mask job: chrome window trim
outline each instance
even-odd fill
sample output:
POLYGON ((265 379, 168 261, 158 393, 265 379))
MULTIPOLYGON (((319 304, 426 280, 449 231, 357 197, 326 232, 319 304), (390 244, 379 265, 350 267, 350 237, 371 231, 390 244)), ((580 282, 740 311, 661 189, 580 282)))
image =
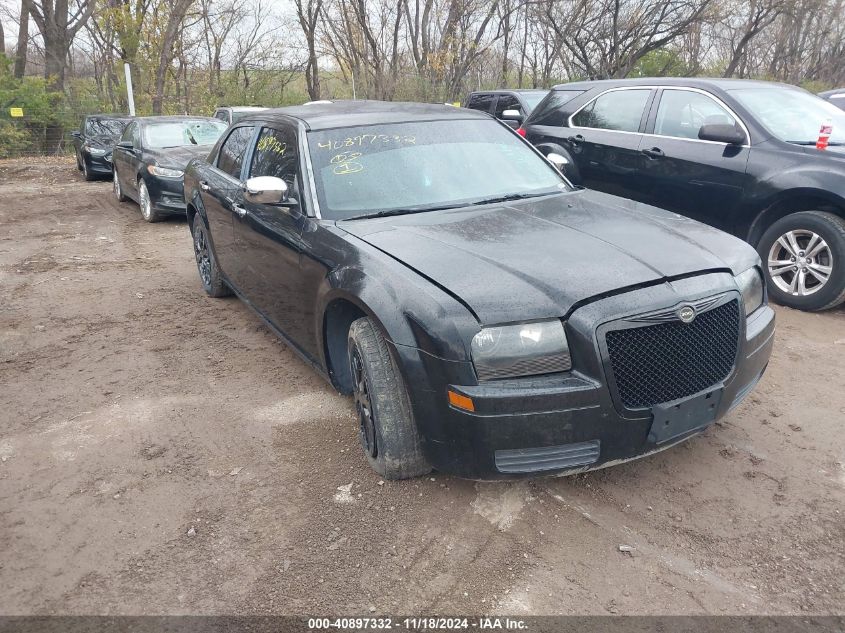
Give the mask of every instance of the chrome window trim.
MULTIPOLYGON (((734 110, 713 94, 702 89, 692 87, 678 86, 637 85, 635 86, 625 86, 607 89, 599 94, 576 110, 567 120, 567 127, 574 129, 590 129, 625 134, 634 134, 651 137, 711 144, 726 146, 726 143, 699 139, 693 139, 642 132, 634 132, 601 128, 596 128, 574 125, 572 119, 581 111, 603 95, 610 92, 628 90, 673 90, 699 93, 708 97, 714 101, 734 117, 746 135, 747 142, 737 147, 749 148, 752 142, 750 131, 742 119, 738 116, 734 110)), ((660 104, 658 100, 658 109, 660 104)))
POLYGON ((305 170, 307 173, 308 187, 310 194, 309 206, 313 205, 312 209, 314 218, 322 220, 316 184, 309 145, 307 141, 307 136, 308 130, 302 122, 298 123, 298 142, 301 154, 304 160, 305 170))

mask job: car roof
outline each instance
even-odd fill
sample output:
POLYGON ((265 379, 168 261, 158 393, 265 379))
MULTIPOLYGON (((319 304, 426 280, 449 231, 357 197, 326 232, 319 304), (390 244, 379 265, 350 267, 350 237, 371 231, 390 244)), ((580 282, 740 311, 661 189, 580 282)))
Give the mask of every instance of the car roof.
POLYGON ((586 81, 579 81, 555 85, 552 90, 562 90, 580 89, 587 90, 599 86, 604 86, 608 88, 634 86, 675 86, 699 88, 715 88, 727 91, 742 88, 765 88, 782 87, 798 89, 794 86, 789 84, 756 80, 713 78, 700 77, 692 78, 664 77, 646 77, 631 79, 614 79, 586 81))
POLYGON ((106 119, 133 119, 137 117, 127 114, 118 114, 100 113, 95 114, 89 114, 85 116, 85 118, 106 119))
POLYGON ((216 110, 230 110, 234 112, 258 111, 262 111, 268 109, 267 107, 263 106, 219 106, 216 110))
POLYGON ((140 123, 164 123, 169 122, 192 121, 201 120, 212 121, 217 123, 221 123, 221 120, 211 117, 204 116, 178 115, 158 115, 154 116, 135 117, 140 123))
POLYGON ((840 89, 835 89, 819 93, 818 97, 819 96, 823 97, 827 97, 845 95, 845 88, 838 88, 840 89))
POLYGON ((317 130, 379 124, 405 123, 436 120, 491 119, 489 115, 482 112, 446 105, 405 102, 392 102, 361 100, 339 100, 265 110, 259 114, 250 115, 241 120, 239 124, 255 120, 282 121, 291 118, 299 120, 310 130, 317 130))
POLYGON ((470 95, 479 94, 498 94, 507 93, 519 94, 542 93, 547 93, 551 89, 545 88, 534 88, 530 89, 504 89, 482 90, 478 90, 470 92, 470 95))

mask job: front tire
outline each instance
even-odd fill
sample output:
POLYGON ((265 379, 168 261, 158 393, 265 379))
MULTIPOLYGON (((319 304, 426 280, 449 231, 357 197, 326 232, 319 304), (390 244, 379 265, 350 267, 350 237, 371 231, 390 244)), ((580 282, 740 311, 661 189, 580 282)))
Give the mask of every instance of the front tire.
POLYGON ((359 420, 359 435, 365 455, 372 468, 386 479, 405 479, 423 475, 431 471, 422 449, 422 442, 411 409, 404 381, 389 351, 387 342, 369 318, 363 317, 353 322, 348 333, 348 351, 353 387, 353 395, 359 420))
POLYGON ((201 282, 205 291, 209 296, 217 298, 231 295, 232 291, 224 281, 213 254, 208 237, 208 230, 202 217, 198 213, 193 217, 192 232, 195 257, 201 282))
POLYGON ((803 211, 788 215, 772 224, 760 240, 758 251, 762 260, 770 295, 777 302, 796 309, 815 311, 827 309, 837 306, 845 299, 845 219, 831 213, 818 211, 803 211))
POLYGON ((88 162, 84 156, 81 157, 81 168, 82 174, 85 180, 89 182, 94 180, 94 175, 91 173, 88 162))
POLYGON ((116 167, 113 167, 113 192, 118 202, 124 202, 128 200, 128 197, 123 193, 118 174, 116 167))
POLYGON ((140 178, 138 185, 138 199, 143 219, 150 223, 158 222, 162 219, 160 214, 155 210, 146 184, 144 180, 140 178))

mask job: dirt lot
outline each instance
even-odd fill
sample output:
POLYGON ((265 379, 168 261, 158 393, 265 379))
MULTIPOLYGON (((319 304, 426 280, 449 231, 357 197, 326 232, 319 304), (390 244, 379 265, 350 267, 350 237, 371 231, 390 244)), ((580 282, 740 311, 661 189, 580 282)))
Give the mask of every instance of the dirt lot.
POLYGON ((116 204, 107 182, 84 183, 68 161, 28 167, 25 163, 0 163, 0 601, 3 614, 277 613, 728 614, 843 613, 845 589, 845 309, 810 315, 779 308, 776 351, 768 373, 751 398, 730 417, 681 447, 623 466, 569 478, 481 484, 438 475, 401 483, 380 482, 360 454, 350 399, 339 396, 278 340, 237 299, 211 300, 201 292, 184 220, 146 225, 134 203, 116 204))

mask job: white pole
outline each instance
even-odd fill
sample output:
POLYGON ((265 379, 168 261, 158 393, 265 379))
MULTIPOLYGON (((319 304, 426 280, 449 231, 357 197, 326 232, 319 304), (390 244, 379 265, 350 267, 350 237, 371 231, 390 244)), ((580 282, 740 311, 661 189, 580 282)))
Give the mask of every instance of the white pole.
POLYGON ((357 100, 356 93, 356 92, 354 70, 350 69, 352 84, 353 100, 357 100))
POLYGON ((130 116, 135 116, 135 107, 133 89, 130 66, 129 64, 124 64, 124 67, 126 82, 128 103, 129 107, 129 112, 130 116))

